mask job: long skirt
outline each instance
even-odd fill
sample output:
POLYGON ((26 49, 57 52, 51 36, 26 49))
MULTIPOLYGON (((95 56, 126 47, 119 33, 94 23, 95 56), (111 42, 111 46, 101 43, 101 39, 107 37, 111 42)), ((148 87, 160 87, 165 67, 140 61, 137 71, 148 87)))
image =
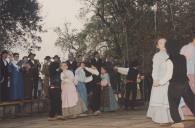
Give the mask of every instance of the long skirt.
POLYGON ((67 84, 62 84, 61 87, 62 92, 61 96, 62 100, 62 113, 64 117, 73 116, 78 115, 86 111, 86 106, 82 100, 79 96, 78 94, 75 86, 74 83, 65 83, 67 84))
POLYGON ((118 110, 119 107, 115 97, 114 94, 113 90, 111 86, 106 86, 108 87, 103 87, 103 89, 101 91, 101 111, 106 111, 104 112, 109 111, 114 111, 118 110))
POLYGON ((78 82, 77 86, 76 87, 79 94, 79 95, 85 104, 87 106, 88 106, 87 95, 87 91, 85 83, 81 82, 78 82))
POLYGON ((79 99, 76 105, 72 107, 62 108, 62 113, 63 117, 67 117, 74 116, 81 114, 82 114, 82 113, 87 111, 87 108, 85 104, 79 96, 79 99))
POLYGON ((9 91, 10 95, 10 100, 20 100, 24 98, 24 84, 22 74, 18 71, 13 70, 12 74, 11 72, 10 85, 10 91, 9 89, 10 93, 9 91))
MULTIPOLYGON (((193 93, 195 94, 195 74, 190 74, 188 75, 190 88, 191 88, 193 93)), ((182 109, 183 112, 185 116, 193 116, 193 114, 187 105, 185 105, 182 109)))
POLYGON ((170 114, 169 104, 168 97, 168 90, 169 84, 167 84, 163 86, 153 87, 152 88, 150 100, 149 107, 147 113, 147 117, 151 118, 152 120, 153 121, 157 123, 168 123, 173 122, 170 114))

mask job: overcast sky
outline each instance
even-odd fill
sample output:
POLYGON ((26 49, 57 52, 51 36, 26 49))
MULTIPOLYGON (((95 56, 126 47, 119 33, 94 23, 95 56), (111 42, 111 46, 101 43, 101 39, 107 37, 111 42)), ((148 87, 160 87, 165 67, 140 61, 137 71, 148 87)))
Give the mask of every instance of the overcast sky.
POLYGON ((43 17, 43 21, 45 25, 45 27, 48 32, 42 34, 42 37, 43 41, 41 45, 41 51, 37 52, 37 56, 35 57, 43 59, 46 55, 54 56, 56 54, 63 56, 61 53, 60 48, 57 48, 54 44, 57 37, 55 32, 52 31, 56 28, 54 27, 62 26, 65 21, 69 22, 72 24, 72 28, 81 29, 82 29, 83 24, 83 21, 79 20, 78 15, 79 15, 79 11, 82 6, 82 5, 80 2, 80 0, 38 0, 41 4, 42 7, 40 12, 43 17))

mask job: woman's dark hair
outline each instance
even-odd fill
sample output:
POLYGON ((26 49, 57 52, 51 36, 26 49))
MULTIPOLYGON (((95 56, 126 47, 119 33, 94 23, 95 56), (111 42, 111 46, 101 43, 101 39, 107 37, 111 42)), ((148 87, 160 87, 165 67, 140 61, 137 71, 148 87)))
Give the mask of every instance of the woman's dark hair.
POLYGON ((171 39, 167 40, 167 41, 165 45, 166 50, 168 54, 170 57, 170 58, 175 56, 178 55, 179 55, 181 47, 182 47, 181 43, 176 40, 171 39))
POLYGON ((102 65, 101 68, 102 68, 107 71, 105 72, 108 72, 108 67, 106 65, 102 65))
POLYGON ((94 56, 95 56, 100 53, 96 51, 94 52, 94 56))
POLYGON ((19 53, 13 53, 13 56, 15 56, 19 55, 19 53))
POLYGON ((136 60, 132 61, 129 63, 129 66, 130 68, 138 66, 138 61, 136 60))
POLYGON ((63 61, 63 62, 60 63, 62 64, 66 64, 69 68, 69 65, 67 61, 63 61))

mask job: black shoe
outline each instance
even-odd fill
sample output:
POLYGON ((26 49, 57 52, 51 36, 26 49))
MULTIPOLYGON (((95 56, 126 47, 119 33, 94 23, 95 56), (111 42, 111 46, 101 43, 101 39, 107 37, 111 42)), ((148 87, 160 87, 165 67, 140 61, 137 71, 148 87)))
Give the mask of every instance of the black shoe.
POLYGON ((133 107, 131 107, 131 110, 135 111, 136 109, 133 107))
POLYGON ((129 108, 124 108, 125 111, 129 111, 129 108))

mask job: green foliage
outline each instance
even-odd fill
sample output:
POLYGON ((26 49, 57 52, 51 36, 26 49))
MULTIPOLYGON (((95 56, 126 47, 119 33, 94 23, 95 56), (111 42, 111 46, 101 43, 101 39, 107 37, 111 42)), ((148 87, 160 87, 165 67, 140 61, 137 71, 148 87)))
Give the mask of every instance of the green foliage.
POLYGON ((88 33, 93 35, 91 40, 96 38, 98 42, 106 41, 112 54, 116 58, 121 59, 121 61, 127 60, 128 61, 135 60, 139 60, 139 61, 146 73, 151 70, 151 64, 152 56, 156 50, 154 44, 155 40, 159 37, 172 38, 178 40, 178 43, 186 43, 190 40, 194 33, 194 25, 195 21, 194 14, 195 10, 193 1, 185 0, 147 0, 83 0, 86 5, 86 10, 91 10, 94 14, 90 22, 86 24, 86 29, 91 29, 88 33), (154 10, 152 10, 152 5, 157 4, 158 8, 156 14, 156 31, 155 28, 155 19, 154 10), (92 27, 91 24, 95 24, 98 26, 98 30, 96 27, 92 27), (104 34, 99 34, 98 31, 99 31, 104 34), (92 29, 97 33, 90 33, 94 31, 92 29), (95 21, 92 19, 96 19, 95 21))
MULTIPOLYGON (((93 15, 90 19, 85 25, 85 29, 76 35, 83 35, 81 37, 82 43, 87 45, 86 49, 97 50, 97 46, 103 42, 108 43, 105 45, 108 49, 105 52, 120 60, 122 62, 128 62, 134 60, 139 60, 143 72, 151 72, 152 58, 153 54, 156 52, 155 41, 160 37, 170 38, 178 40, 178 42, 183 44, 188 43, 191 39, 195 31, 194 22, 195 24, 195 18, 194 16, 195 8, 193 0, 192 1, 186 0, 121 0, 81 0, 85 3, 85 8, 81 9, 81 18, 86 17, 89 15, 93 15), (157 4, 157 11, 154 10, 154 5, 157 4), (86 44, 90 44, 94 47, 90 47, 86 44)), ((81 38, 77 36, 77 40, 81 38)))
POLYGON ((86 50, 86 45, 84 41, 84 40, 86 36, 86 34, 84 33, 78 33, 76 29, 70 29, 70 23, 65 23, 63 28, 57 27, 54 31, 57 33, 58 37, 55 43, 55 45, 61 47, 62 51, 65 52, 76 52, 76 54, 79 53, 81 55, 83 55, 85 50, 86 50))
POLYGON ((42 27, 40 24, 41 19, 42 19, 39 15, 39 5, 37 1, 38 0, 0 0, 0 43, 1 47, 0 48, 2 49, 6 47, 23 46, 27 48, 28 48, 32 45, 34 45, 38 42, 41 42, 41 38, 38 34, 37 32, 43 32, 42 27))

